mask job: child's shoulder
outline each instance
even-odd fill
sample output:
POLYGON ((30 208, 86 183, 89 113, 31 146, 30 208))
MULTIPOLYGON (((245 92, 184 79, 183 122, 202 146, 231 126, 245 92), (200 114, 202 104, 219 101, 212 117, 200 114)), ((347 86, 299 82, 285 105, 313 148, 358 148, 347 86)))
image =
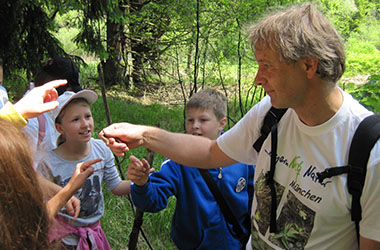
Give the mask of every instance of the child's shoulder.
POLYGON ((92 150, 95 150, 104 152, 108 153, 112 153, 112 152, 106 145, 103 141, 99 139, 91 138, 90 142, 91 144, 92 150))

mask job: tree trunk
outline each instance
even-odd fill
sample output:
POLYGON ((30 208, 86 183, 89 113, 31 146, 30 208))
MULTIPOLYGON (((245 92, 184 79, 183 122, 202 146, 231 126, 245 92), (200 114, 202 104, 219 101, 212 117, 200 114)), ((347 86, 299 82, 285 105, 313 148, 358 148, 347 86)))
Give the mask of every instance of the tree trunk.
POLYGON ((104 78, 106 86, 119 85, 124 85, 123 68, 121 63, 122 59, 122 49, 123 33, 123 29, 124 25, 119 24, 112 22, 107 16, 107 52, 109 56, 104 64, 103 63, 104 78))

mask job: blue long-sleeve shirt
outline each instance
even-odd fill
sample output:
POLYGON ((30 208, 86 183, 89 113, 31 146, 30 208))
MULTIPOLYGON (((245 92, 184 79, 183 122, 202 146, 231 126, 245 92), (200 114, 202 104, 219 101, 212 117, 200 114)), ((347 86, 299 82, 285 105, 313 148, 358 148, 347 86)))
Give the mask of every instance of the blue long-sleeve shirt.
MULTIPOLYGON (((135 205, 143 211, 150 212, 157 212, 163 209, 167 206, 168 198, 173 195, 177 198, 176 203, 176 208, 172 219, 171 238, 179 249, 241 249, 241 244, 231 233, 231 225, 228 225, 214 197, 197 168, 183 166, 177 163, 167 159, 162 163, 160 172, 155 172, 150 175, 149 180, 144 186, 132 185, 132 198, 135 205)), ((250 216, 253 193, 253 188, 254 166, 238 163, 221 169, 221 180, 217 177, 220 176, 220 169, 209 169, 212 177, 244 230, 243 221, 250 216)))

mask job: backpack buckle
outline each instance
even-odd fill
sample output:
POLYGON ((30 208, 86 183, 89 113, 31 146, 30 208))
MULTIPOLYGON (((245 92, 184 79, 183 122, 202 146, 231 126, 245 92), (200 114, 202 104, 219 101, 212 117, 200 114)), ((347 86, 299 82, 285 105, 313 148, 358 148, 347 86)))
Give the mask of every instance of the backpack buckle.
POLYGON ((325 178, 331 177, 330 169, 328 168, 326 169, 322 172, 318 172, 316 173, 319 183, 322 183, 325 178))

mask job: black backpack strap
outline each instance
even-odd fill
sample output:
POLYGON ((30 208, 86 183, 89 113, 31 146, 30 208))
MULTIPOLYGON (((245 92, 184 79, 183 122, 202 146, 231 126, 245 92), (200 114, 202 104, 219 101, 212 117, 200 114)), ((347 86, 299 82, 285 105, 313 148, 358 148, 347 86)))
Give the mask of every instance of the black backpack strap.
POLYGON ((241 243, 244 248, 248 240, 250 233, 250 228, 246 234, 245 234, 239 223, 237 219, 225 200, 224 197, 218 188, 209 171, 205 169, 198 169, 201 175, 205 181, 221 210, 227 222, 232 225, 233 231, 235 236, 241 243))
POLYGON ((271 131, 273 125, 278 123, 287 110, 288 109, 279 109, 275 108, 272 106, 265 116, 264 119, 263 124, 261 128, 261 135, 256 141, 253 145, 254 149, 258 152, 259 152, 265 140, 268 136, 271 131))
POLYGON ((357 233, 359 238, 359 222, 362 218, 361 213, 362 211, 360 201, 361 196, 367 170, 367 165, 371 150, 380 137, 380 114, 367 117, 360 123, 356 131, 352 140, 350 149, 349 154, 349 160, 348 160, 350 168, 347 181, 348 189, 349 192, 352 196, 351 219, 356 222, 357 228, 357 233))
POLYGON ((276 123, 272 126, 271 131, 271 154, 270 169, 266 174, 266 183, 269 187, 271 192, 271 202, 270 223, 270 232, 272 233, 276 233, 277 231, 276 219, 277 203, 277 197, 275 187, 274 178, 274 174, 276 165, 277 147, 278 136, 277 131, 277 123, 276 123))
POLYGON ((287 110, 288 109, 277 109, 272 106, 265 116, 263 122, 263 124, 260 131, 261 133, 260 137, 257 139, 253 145, 253 148, 258 152, 260 151, 263 144, 266 139, 270 133, 272 133, 271 142, 271 161, 270 170, 266 174, 266 183, 269 187, 271 192, 271 206, 270 229, 271 233, 277 232, 276 220, 277 200, 274 179, 273 180, 275 169, 276 164, 277 148, 277 140, 278 142, 277 133, 277 128, 278 123, 287 110))
POLYGON ((326 178, 346 173, 348 174, 347 179, 347 185, 349 193, 352 195, 351 214, 351 218, 355 223, 358 242, 360 238, 359 229, 359 223, 362 217, 362 211, 360 201, 360 199, 364 185, 367 169, 368 160, 372 149, 380 137, 380 114, 366 117, 359 125, 355 132, 350 146, 348 164, 347 166, 329 168, 322 172, 317 174, 319 181, 321 182, 326 178))

